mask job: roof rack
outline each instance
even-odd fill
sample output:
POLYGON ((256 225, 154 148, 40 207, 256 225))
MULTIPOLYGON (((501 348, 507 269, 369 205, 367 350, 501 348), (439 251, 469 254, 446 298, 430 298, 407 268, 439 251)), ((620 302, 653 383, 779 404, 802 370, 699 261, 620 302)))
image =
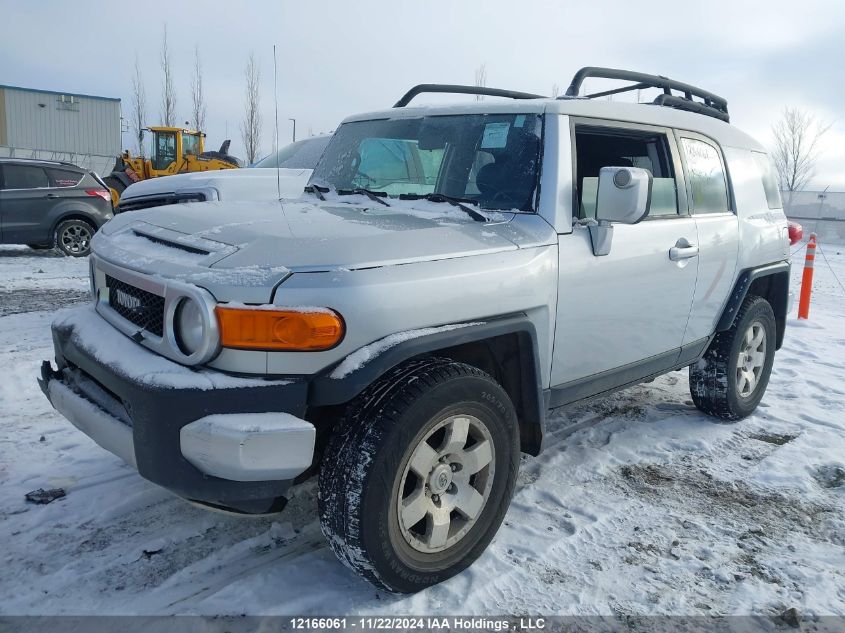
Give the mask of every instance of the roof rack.
POLYGON ((659 75, 654 75, 618 69, 599 67, 584 67, 576 73, 563 98, 570 97, 578 97, 581 86, 586 78, 593 77, 630 81, 636 83, 618 88, 585 95, 584 98, 594 98, 648 88, 662 89, 663 93, 654 100, 653 104, 694 112, 729 122, 729 117, 726 99, 703 89, 659 75), (673 94, 672 90, 682 92, 683 96, 673 94), (698 97, 703 101, 694 101, 692 97, 698 97))
POLYGON ((514 99, 531 99, 546 98, 541 95, 501 89, 474 86, 443 84, 420 84, 411 89, 398 101, 392 106, 395 108, 405 107, 414 97, 422 93, 440 93, 463 94, 481 95, 502 97, 514 99))

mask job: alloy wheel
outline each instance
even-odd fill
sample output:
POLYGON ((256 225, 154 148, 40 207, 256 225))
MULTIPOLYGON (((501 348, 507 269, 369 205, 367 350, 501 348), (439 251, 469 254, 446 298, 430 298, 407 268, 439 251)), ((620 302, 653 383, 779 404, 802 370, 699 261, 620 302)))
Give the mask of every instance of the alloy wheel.
POLYGON ((397 513, 402 534, 406 542, 414 549, 422 553, 440 552, 453 546, 467 534, 476 522, 489 498, 495 469, 495 448, 489 431, 484 423, 475 416, 460 414, 450 416, 437 423, 412 450, 399 485, 397 513))

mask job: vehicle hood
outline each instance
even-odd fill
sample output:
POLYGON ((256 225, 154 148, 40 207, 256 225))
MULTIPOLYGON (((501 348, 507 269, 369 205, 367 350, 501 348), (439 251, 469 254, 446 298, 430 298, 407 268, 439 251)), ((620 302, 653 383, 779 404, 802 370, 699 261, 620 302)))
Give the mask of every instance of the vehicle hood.
MULTIPOLYGON (((203 286, 221 299, 217 292, 227 285, 272 287, 290 273, 361 269, 508 251, 555 241, 554 230, 537 215, 485 212, 490 222, 477 222, 452 206, 422 201, 391 201, 392 207, 351 201, 360 197, 352 195, 349 202, 333 201, 317 202, 304 198, 266 203, 226 202, 188 203, 148 209, 117 216, 96 235, 92 245, 95 255, 129 268, 166 277, 175 276, 203 286)), ((269 300, 258 291, 259 301, 269 300)))
POLYGON ((181 174, 150 179, 131 184, 121 195, 121 200, 126 200, 155 195, 212 190, 210 199, 227 200, 276 200, 281 197, 299 197, 312 172, 310 169, 299 169, 243 168, 181 174))

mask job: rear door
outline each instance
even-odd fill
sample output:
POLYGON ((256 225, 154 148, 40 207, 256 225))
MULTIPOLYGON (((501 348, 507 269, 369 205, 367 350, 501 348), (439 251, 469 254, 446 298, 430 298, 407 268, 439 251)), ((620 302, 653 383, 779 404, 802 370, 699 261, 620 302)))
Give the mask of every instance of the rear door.
POLYGON ((574 212, 582 219, 594 218, 599 169, 606 166, 628 166, 648 169, 654 177, 649 216, 636 225, 615 224, 610 254, 594 256, 587 227, 578 227, 570 234, 559 235, 559 296, 551 384, 557 388, 553 406, 602 391, 672 367, 679 358, 696 285, 698 259, 695 255, 697 233, 695 220, 688 212, 683 172, 673 131, 659 127, 574 119, 576 196, 574 212))
MULTIPOLYGON (((698 280, 689 321, 683 342, 690 346, 693 357, 707 341, 714 328, 734 282, 738 258, 739 238, 738 220, 729 191, 727 171, 721 149, 715 141, 699 134, 686 131, 675 131, 685 171, 687 191, 690 211, 695 219, 698 236, 698 280)), ((731 174, 736 180, 734 186, 743 186, 744 174, 731 174)), ((759 188, 759 179, 752 169, 755 185, 759 188)))
POLYGON ((41 243, 49 233, 49 228, 45 229, 43 225, 51 205, 56 202, 57 194, 51 190, 49 178, 44 168, 39 165, 3 163, 3 188, 0 192, 0 219, 3 229, 3 242, 8 243, 41 243))

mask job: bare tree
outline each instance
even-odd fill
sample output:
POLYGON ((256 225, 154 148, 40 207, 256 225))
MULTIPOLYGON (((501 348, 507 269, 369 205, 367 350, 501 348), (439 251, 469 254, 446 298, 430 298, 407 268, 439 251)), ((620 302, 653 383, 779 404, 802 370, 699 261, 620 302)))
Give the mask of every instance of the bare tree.
POLYGON ((163 126, 173 126, 176 119, 176 98, 169 47, 168 48, 167 26, 165 23, 161 55, 161 67, 164 75, 163 82, 161 108, 161 118, 163 126))
POLYGON ((260 139, 262 124, 260 109, 260 95, 259 91, 260 79, 260 69, 253 52, 250 53, 245 71, 246 87, 245 95, 246 99, 244 118, 241 127, 242 139, 245 147, 247 164, 254 162, 258 155, 260 148, 260 139))
POLYGON ((134 136, 137 142, 137 154, 143 156, 144 152, 144 148, 143 144, 146 115, 146 96, 140 66, 138 55, 136 53, 132 83, 132 108, 131 123, 134 136))
POLYGON ((813 116, 796 107, 785 107, 781 119, 772 126, 774 145, 772 156, 782 190, 789 192, 790 203, 792 193, 803 190, 814 176, 819 151, 818 144, 823 135, 829 130, 832 124, 822 123, 813 116))
POLYGON ((192 123, 195 129, 201 131, 205 131, 206 116, 207 110, 204 98, 202 72, 202 68, 198 45, 195 47, 194 74, 191 85, 192 95, 192 123))
MULTIPOLYGON (((486 87, 486 81, 487 77, 486 72, 486 64, 482 63, 475 71, 475 86, 480 87, 486 87)), ((484 95, 476 95, 476 100, 480 101, 484 99, 484 95)))

